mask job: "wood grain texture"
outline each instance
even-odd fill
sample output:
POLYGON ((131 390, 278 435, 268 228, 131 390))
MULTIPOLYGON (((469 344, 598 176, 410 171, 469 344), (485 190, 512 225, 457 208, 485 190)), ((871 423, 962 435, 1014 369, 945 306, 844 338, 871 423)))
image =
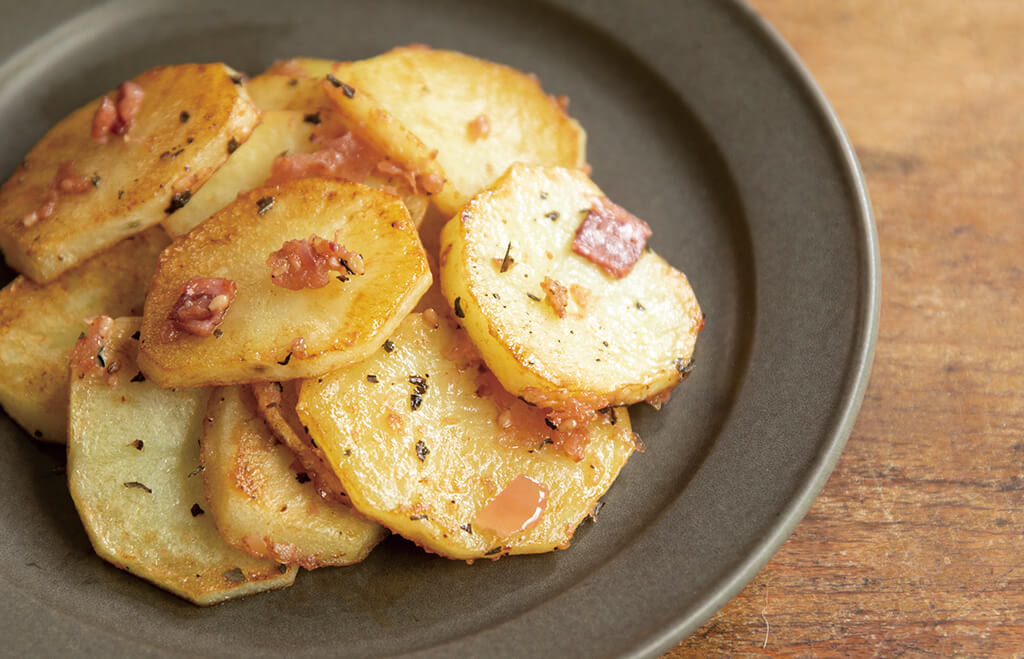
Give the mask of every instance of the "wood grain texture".
POLYGON ((882 313, 876 358, 866 398, 846 450, 819 500, 775 557, 732 603, 666 656, 749 655, 792 656, 1018 656, 1024 654, 1024 306, 1024 4, 1018 0, 750 0, 797 51, 828 96, 854 144, 866 175, 876 215, 882 258, 882 313))

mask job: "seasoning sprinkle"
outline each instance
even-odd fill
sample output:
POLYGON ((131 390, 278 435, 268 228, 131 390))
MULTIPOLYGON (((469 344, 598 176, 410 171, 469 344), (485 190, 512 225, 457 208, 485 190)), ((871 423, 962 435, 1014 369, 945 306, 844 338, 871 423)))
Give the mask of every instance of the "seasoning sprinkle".
POLYGON ((278 363, 278 364, 283 366, 288 364, 289 363, 292 356, 292 352, 289 352, 284 359, 284 360, 276 362, 278 363))
POLYGON ((307 114, 304 117, 304 122, 309 123, 313 125, 319 125, 321 122, 320 112, 318 111, 313 113, 307 114))
POLYGON ((337 77, 330 73, 326 74, 326 78, 333 86, 337 88, 341 86, 341 81, 337 77))
POLYGON ((605 502, 599 500, 594 506, 592 510, 589 515, 592 521, 596 522, 601 511, 605 505, 605 502))
POLYGON ((227 144, 227 152, 229 155, 234 153, 240 145, 240 144, 236 138, 231 137, 227 144))
POLYGON ((171 198, 168 206, 165 210, 165 213, 171 214, 183 207, 190 201, 192 194, 190 190, 185 190, 181 192, 174 193, 171 198))
POLYGON ((546 200, 548 198, 548 194, 545 190, 540 193, 540 197, 542 200, 546 200))
POLYGON ((125 192, 124 190, 119 190, 117 197, 119 201, 120 200, 123 199, 125 192))
POLYGON ((423 400, 421 395, 416 393, 410 394, 410 407, 413 412, 419 409, 421 405, 423 400))
POLYGON ((644 312, 645 308, 640 302, 641 301, 635 301, 635 308, 644 312))
POLYGON ((190 118, 190 113, 187 111, 182 111, 179 116, 179 119, 181 123, 186 123, 190 118))
POLYGON ((139 451, 142 451, 144 447, 144 443, 142 439, 137 439, 132 442, 129 445, 139 451))
POLYGON ((223 573, 223 577, 228 581, 234 583, 239 583, 244 582, 246 578, 243 572, 240 568, 236 567, 223 573))
POLYGON ((98 174, 94 174, 90 179, 90 181, 94 188, 98 188, 98 185, 101 179, 101 178, 98 174))
POLYGON ((556 221, 560 218, 560 213, 557 211, 551 211, 544 216, 552 221, 556 221))
POLYGON ((203 509, 198 503, 194 503, 190 510, 192 517, 196 517, 200 515, 203 515, 205 511, 203 509))
POLYGON ((368 374, 366 377, 367 381, 371 383, 378 383, 379 381, 378 377, 376 375, 372 374, 368 374))
POLYGON ((389 339, 384 342, 383 347, 386 353, 390 353, 394 351, 395 347, 392 341, 389 339))
POLYGON ((695 360, 692 358, 685 362, 682 357, 675 359, 675 365, 678 371, 682 375, 681 379, 686 379, 692 372, 695 366, 695 360))
POLYGON ((106 367, 106 361, 104 353, 105 346, 101 346, 98 351, 96 355, 97 363, 102 367, 106 367))
POLYGON ((422 395, 426 393, 428 386, 424 378, 417 375, 413 375, 408 378, 408 382, 414 385, 416 393, 420 394, 422 395))
POLYGON ((130 338, 135 340, 139 340, 141 335, 140 331, 137 330, 137 331, 132 334, 130 338))
POLYGON ((469 523, 467 523, 460 526, 460 528, 470 534, 473 534, 472 525, 469 523))
POLYGON ((257 200, 257 211, 258 215, 262 216, 273 207, 275 202, 274 197, 270 196, 264 196, 257 200))
POLYGON ((416 454, 418 459, 422 462, 424 462, 426 457, 430 452, 429 448, 426 445, 422 440, 417 440, 416 447, 416 454))
POLYGON ((237 73, 232 75, 231 74, 230 78, 235 85, 241 85, 243 81, 243 76, 237 73))
POLYGON ((456 297, 453 305, 456 317, 461 318, 465 318, 465 313, 462 307, 461 302, 461 297, 456 297))
POLYGON ((130 382, 145 382, 146 380, 145 376, 144 375, 140 370, 137 374, 130 379, 130 382))
POLYGON ((214 330, 213 334, 215 338, 220 338, 223 334, 223 330, 219 327, 214 330))
POLYGON ((190 472, 187 476, 187 478, 190 478, 201 472, 205 469, 204 465, 198 465, 197 467, 190 472))
POLYGON ((128 482, 124 482, 123 485, 128 488, 136 488, 145 490, 147 493, 152 494, 152 490, 148 487, 141 483, 136 481, 132 481, 128 482))
POLYGON ((307 473, 301 472, 296 475, 296 480, 301 484, 309 482, 310 478, 307 473))
POLYGON ((511 264, 510 252, 511 246, 511 241, 509 241, 507 247, 506 252, 502 261, 500 268, 500 272, 502 273, 506 272, 509 268, 511 264))
POLYGON ((489 556, 494 555, 502 551, 502 547, 501 546, 497 546, 485 552, 484 556, 489 556))
POLYGON ((542 299, 538 297, 532 293, 527 293, 527 296, 531 299, 538 302, 542 299))
POLYGON ((408 518, 412 521, 417 521, 422 520, 429 519, 428 515, 424 514, 420 514, 418 515, 413 515, 408 518))
POLYGON ((545 423, 549 428, 553 430, 557 430, 558 428, 557 424, 551 419, 547 417, 544 418, 545 423))
POLYGON ((278 569, 279 573, 282 574, 286 574, 288 570, 288 566, 285 564, 279 564, 278 569))

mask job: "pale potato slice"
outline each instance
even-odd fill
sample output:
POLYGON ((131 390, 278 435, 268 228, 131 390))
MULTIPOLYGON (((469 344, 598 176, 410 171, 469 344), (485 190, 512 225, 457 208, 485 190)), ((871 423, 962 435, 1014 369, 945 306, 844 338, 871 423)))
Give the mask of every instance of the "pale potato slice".
MULTIPOLYGON (((219 535, 205 500, 200 472, 199 439, 209 391, 201 389, 162 390, 151 383, 122 377, 111 387, 104 378, 85 377, 73 367, 70 395, 70 425, 67 469, 69 490, 96 553, 112 564, 196 604, 207 605, 266 590, 292 585, 298 568, 283 566, 272 560, 257 559, 229 546, 219 535)), ((131 355, 137 349, 131 336, 139 328, 139 318, 119 318, 107 344, 112 352, 131 355)))
POLYGON ((254 103, 261 111, 286 110, 313 113, 323 107, 330 107, 330 103, 320 84, 320 78, 305 78, 267 73, 253 77, 247 83, 247 89, 254 103))
POLYGON ((397 198, 361 185, 328 179, 310 178, 248 191, 162 252, 145 306, 140 361, 145 375, 164 387, 180 387, 282 380, 314 376, 361 360, 377 349, 430 285, 431 278, 424 251, 404 205, 397 198), (313 234, 335 241, 362 255, 366 272, 316 289, 290 290, 272 283, 267 258, 288 240, 306 239, 313 234), (175 336, 170 314, 186 282, 195 277, 224 278, 235 281, 238 291, 216 335, 203 337, 181 332, 175 336))
MULTIPOLYGON (((336 122, 339 131, 346 130, 334 116, 333 110, 321 109, 312 115, 290 110, 268 110, 263 113, 261 123, 253 132, 249 139, 236 150, 227 161, 191 199, 189 204, 167 218, 162 225, 174 237, 183 235, 235 199, 240 192, 262 186, 271 174, 272 166, 278 155, 309 153, 323 147, 314 141, 314 132, 318 126, 336 122)), ((365 181, 365 185, 400 195, 409 210, 414 223, 418 225, 430 203, 426 195, 415 193, 401 176, 390 176, 377 172, 365 181)), ((322 90, 316 91, 326 103, 322 90)))
POLYGON ((499 176, 515 161, 577 168, 585 165, 585 134, 581 126, 567 114, 558 101, 545 94, 536 78, 511 68, 455 52, 412 46, 398 48, 371 59, 337 64, 332 74, 346 86, 327 90, 341 112, 370 140, 391 156, 423 173, 432 170, 416 168, 434 162, 431 154, 436 151, 436 161, 447 184, 433 200, 448 217, 458 211, 469 199, 499 176))
POLYGON ((239 387, 226 387, 213 390, 206 413, 201 442, 202 475, 210 511, 225 541, 253 556, 312 570, 319 567, 349 565, 362 561, 387 534, 385 528, 360 516, 349 505, 325 501, 317 492, 307 474, 293 470, 294 457, 288 448, 278 443, 256 411, 251 392, 239 387))
POLYGON ((559 168, 516 165, 491 188, 477 196, 442 231, 441 287, 484 359, 507 390, 534 402, 559 406, 559 401, 583 401, 595 409, 610 405, 634 403, 672 389, 688 371, 703 316, 687 278, 655 253, 645 251, 627 276, 618 280, 609 276, 596 264, 572 251, 574 235, 601 190, 581 172, 559 168), (560 317, 541 285, 547 277, 570 290, 565 316, 560 317), (501 269, 507 252, 510 259, 506 272, 501 269))
POLYGON ((164 219, 168 214, 183 206, 237 146, 245 141, 260 119, 236 72, 219 63, 156 67, 133 79, 146 93, 129 132, 124 137, 112 136, 104 145, 91 138, 92 120, 101 99, 89 103, 59 122, 34 146, 12 177, 0 189, 0 245, 10 266, 37 282, 48 282, 91 255, 164 219), (54 189, 59 170, 68 163, 75 175, 92 178, 93 187, 81 193, 59 193, 52 215, 25 226, 24 218, 43 206, 54 189))
POLYGON ((85 319, 99 315, 141 315, 147 289, 160 252, 170 242, 161 228, 154 227, 118 243, 47 284, 37 284, 20 275, 0 291, 0 402, 9 415, 31 435, 41 441, 65 443, 67 434, 68 382, 68 355, 78 337, 88 327, 85 319))
POLYGON ((302 383, 297 411, 313 437, 329 457, 356 509, 432 552, 456 559, 496 558, 501 555, 544 552, 568 545, 575 529, 609 487, 635 447, 627 412, 616 409, 593 420, 589 432, 590 440, 579 462, 543 443, 547 432, 542 409, 529 407, 505 393, 510 412, 506 417, 494 398, 481 390, 488 380, 476 367, 448 360, 461 332, 443 319, 436 328, 414 313, 394 332, 387 347, 360 363, 302 383), (475 523, 480 511, 521 474, 549 487, 550 497, 536 527, 502 536, 475 523))
POLYGON ((332 72, 338 61, 320 58, 296 57, 277 61, 266 70, 265 74, 277 74, 295 77, 302 77, 321 78, 332 72))
POLYGON ((239 192, 258 187, 269 177, 273 160, 283 153, 305 153, 316 149, 311 140, 314 125, 304 120, 304 115, 300 112, 276 110, 263 112, 261 123, 253 132, 249 139, 236 150, 227 161, 192 198, 189 204, 168 217, 162 224, 168 233, 175 237, 183 235, 235 199, 239 192))
POLYGON ((279 441, 289 448, 304 470, 321 496, 326 500, 348 504, 349 500, 341 483, 323 452, 312 439, 298 417, 295 409, 297 402, 299 380, 284 382, 253 383, 250 387, 256 402, 256 410, 279 441))

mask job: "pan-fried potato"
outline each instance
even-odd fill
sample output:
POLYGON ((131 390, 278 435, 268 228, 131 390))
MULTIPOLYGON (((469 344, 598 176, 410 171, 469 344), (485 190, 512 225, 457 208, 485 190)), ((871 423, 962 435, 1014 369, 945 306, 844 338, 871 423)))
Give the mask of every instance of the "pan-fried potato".
POLYGON ((447 183, 433 199, 440 209, 450 217, 476 193, 490 184, 516 161, 576 168, 585 165, 585 134, 581 126, 569 116, 557 101, 544 93, 536 78, 511 68, 455 52, 417 46, 398 48, 371 59, 337 64, 332 74, 348 87, 326 88, 338 108, 365 137, 393 158, 419 172, 431 172, 432 155, 436 150, 436 163, 447 183))
POLYGON ((349 505, 322 500, 306 473, 297 473, 291 466, 295 459, 287 447, 279 444, 255 410, 251 392, 239 387, 224 387, 212 391, 203 427, 201 446, 204 486, 211 513, 224 539, 233 546, 253 556, 291 565, 296 564, 310 570, 320 567, 350 565, 361 561, 386 535, 386 529, 357 514, 349 505))
POLYGON ((299 380, 284 382, 253 383, 250 387, 256 403, 256 410, 279 441, 289 448, 313 483, 322 498, 328 500, 349 504, 349 500, 340 481, 335 474, 322 450, 316 445, 299 419, 295 409, 297 402, 299 380))
POLYGON ((319 378, 302 381, 297 411, 313 437, 329 457, 356 509, 432 552, 456 559, 496 558, 501 555, 545 552, 567 545, 575 529, 609 487, 635 447, 627 413, 620 409, 594 419, 584 457, 578 462, 527 435, 527 428, 545 428, 542 411, 512 398, 511 417, 506 425, 501 410, 489 395, 480 395, 480 371, 446 359, 461 332, 442 319, 436 329, 414 313, 395 332, 388 346, 362 362, 319 378), (526 475, 550 488, 547 506, 535 527, 503 537, 473 522, 484 507, 519 475, 526 475))
POLYGON ((87 328, 86 318, 103 314, 112 316, 141 315, 146 292, 160 252, 170 242, 161 228, 155 227, 124 240, 107 250, 91 258, 48 284, 37 284, 21 275, 0 290, 0 403, 12 418, 35 438, 46 442, 65 443, 67 433, 68 381, 68 355, 80 333, 87 328))
MULTIPOLYGON (((300 112, 284 110, 268 110, 263 113, 261 124, 255 129, 249 139, 236 150, 227 161, 192 198, 187 206, 179 210, 164 221, 163 226, 174 237, 183 235, 235 199, 240 192, 262 186, 270 175, 273 162, 279 155, 288 154, 310 153, 322 147, 313 139, 316 126, 334 121, 342 132, 346 129, 333 116, 333 110, 319 110, 314 124, 309 115, 300 112)), ((365 184, 371 187, 399 194, 409 210, 414 223, 419 224, 429 204, 428 197, 411 191, 407 182, 399 176, 388 176, 378 172, 366 179, 365 184)), ((327 101, 319 87, 316 91, 327 101)))
POLYGON ((89 256, 160 221, 188 200, 227 158, 230 150, 246 140, 260 118, 245 89, 232 78, 237 74, 221 63, 156 67, 133 79, 146 93, 128 134, 101 144, 91 137, 93 118, 101 99, 94 100, 59 122, 33 148, 11 178, 0 189, 0 245, 10 266, 37 282, 48 282, 89 256), (69 162, 74 175, 91 178, 93 186, 82 193, 59 193, 52 215, 25 226, 24 218, 42 207, 55 188, 61 167, 69 162))
MULTIPOLYGON (((122 376, 113 387, 104 378, 84 377, 73 366, 70 396, 70 424, 67 471, 69 488, 85 528, 97 553, 104 559, 198 605, 207 605, 266 590, 292 585, 298 567, 285 567, 272 560, 257 559, 226 544, 206 510, 207 504, 198 472, 200 431, 209 391, 200 389, 163 390, 148 382, 138 382, 122 376)), ((134 354, 136 341, 129 337, 140 327, 138 318, 118 318, 107 345, 113 353, 134 354)))
POLYGON ((264 111, 261 123, 253 132, 249 139, 236 150, 227 161, 192 198, 189 204, 168 217, 163 223, 164 228, 174 237, 183 235, 235 199, 239 192, 257 187, 263 184, 269 176, 274 158, 283 153, 304 153, 312 151, 316 146, 311 142, 313 124, 304 121, 302 112, 283 111, 264 111))
POLYGON ((298 78, 290 76, 265 73, 254 77, 247 82, 247 89, 254 103, 261 111, 284 110, 312 113, 323 107, 330 107, 330 103, 320 85, 320 79, 308 78, 298 78))
POLYGON ((397 198, 361 185, 334 180, 309 178, 241 193, 237 199, 162 252, 145 306, 140 361, 144 374, 165 388, 282 380, 316 376, 363 359, 377 349, 430 285, 431 278, 424 251, 404 205, 397 198), (333 240, 362 255, 366 272, 316 289, 290 290, 272 283, 267 258, 288 240, 308 238, 312 234, 333 240), (170 315, 185 283, 195 277, 224 278, 235 281, 238 291, 216 335, 203 337, 182 332, 175 335, 170 315), (272 206, 259 205, 259 199, 273 198, 272 206))
POLYGON ((644 253, 627 276, 613 280, 597 265, 571 251, 574 236, 594 198, 603 194, 583 173, 559 168, 516 165, 489 190, 478 195, 442 232, 441 281, 443 293, 455 309, 485 361, 507 390, 534 402, 558 406, 558 401, 582 400, 595 409, 609 405, 626 404, 648 399, 675 386, 686 372, 703 319, 700 308, 685 276, 651 251, 644 253), (547 277, 571 291, 564 317, 557 314, 541 285, 547 277), (501 270, 507 251, 510 260, 505 272, 501 270))
POLYGON ((322 78, 333 71, 339 62, 334 60, 304 57, 297 57, 277 61, 266 70, 265 74, 276 74, 293 77, 299 77, 322 78))

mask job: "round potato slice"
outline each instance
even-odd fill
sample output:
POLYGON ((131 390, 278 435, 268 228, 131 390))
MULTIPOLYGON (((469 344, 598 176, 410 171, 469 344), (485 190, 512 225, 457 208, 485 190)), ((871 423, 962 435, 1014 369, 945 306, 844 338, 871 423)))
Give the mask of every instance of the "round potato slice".
POLYGON ((438 174, 448 181, 434 197, 435 204, 449 217, 516 161, 581 168, 585 163, 585 133, 580 125, 568 115, 562 105, 544 92, 536 78, 509 67, 451 51, 436 50, 421 46, 396 48, 374 58, 335 65, 333 75, 338 84, 324 87, 341 112, 364 137, 388 155, 419 172, 438 174))
POLYGON ((492 389, 495 383, 473 363, 457 358, 468 344, 462 333, 442 318, 436 327, 414 313, 405 320, 381 350, 363 362, 302 383, 297 411, 310 433, 329 458, 356 509, 434 553, 457 559, 495 558, 508 554, 539 553, 567 546, 575 530, 612 483, 634 449, 634 438, 625 410, 616 409, 593 420, 586 432, 589 440, 578 462, 548 442, 543 411, 492 389), (533 501, 534 507, 511 523, 493 524, 495 501, 526 482, 529 495, 546 493, 546 503, 533 501))
POLYGON ((442 231, 441 289, 488 365, 507 390, 535 403, 556 406, 582 401, 593 409, 641 401, 669 391, 689 372, 697 334, 703 326, 703 315, 686 277, 649 249, 642 254, 627 276, 611 278, 600 266, 573 251, 574 236, 601 190, 582 173, 561 168, 515 165, 489 189, 475 197, 442 231))
MULTIPOLYGON (((160 221, 188 203, 189 199, 247 138, 259 121, 259 112, 249 98, 239 75, 221 63, 156 67, 132 79, 144 92, 141 104, 125 136, 110 135, 105 144, 91 138, 93 119, 102 99, 95 100, 64 118, 37 143, 11 178, 0 189, 0 246, 9 265, 37 282, 49 281, 89 256, 160 221), (66 177, 87 179, 90 184, 82 191, 60 191, 60 184, 66 177), (49 216, 31 219, 51 201, 55 203, 49 216)), ((117 100, 116 91, 108 96, 112 102, 117 100)))
POLYGON ((204 422, 201 446, 204 486, 210 510, 223 537, 229 544, 257 558, 268 558, 283 564, 295 564, 310 570, 320 567, 349 565, 362 561, 387 533, 384 528, 358 515, 350 506, 325 501, 318 493, 308 475, 292 468, 295 458, 288 448, 278 443, 256 411, 251 392, 239 387, 224 387, 212 391, 204 422))
POLYGON ((424 251, 406 208, 398 198, 362 185, 320 178, 307 178, 248 191, 162 252, 145 306, 139 361, 145 375, 164 387, 181 387, 283 380, 314 376, 359 361, 376 350, 427 289, 432 280, 424 251), (334 241, 363 256, 365 274, 331 277, 326 287, 292 290, 273 283, 267 259, 287 241, 308 239, 311 234, 334 241), (238 290, 215 333, 200 337, 178 329, 170 317, 186 283, 196 277, 231 279, 238 290))
POLYGON ((114 565, 199 605, 208 605, 267 590, 290 586, 298 569, 251 556, 232 547, 222 539, 207 508, 200 471, 199 437, 209 391, 201 389, 164 390, 136 376, 132 358, 136 351, 139 318, 117 318, 102 351, 122 365, 116 384, 109 383, 105 372, 98 377, 85 374, 74 364, 71 372, 67 483, 79 515, 97 554, 114 565))

